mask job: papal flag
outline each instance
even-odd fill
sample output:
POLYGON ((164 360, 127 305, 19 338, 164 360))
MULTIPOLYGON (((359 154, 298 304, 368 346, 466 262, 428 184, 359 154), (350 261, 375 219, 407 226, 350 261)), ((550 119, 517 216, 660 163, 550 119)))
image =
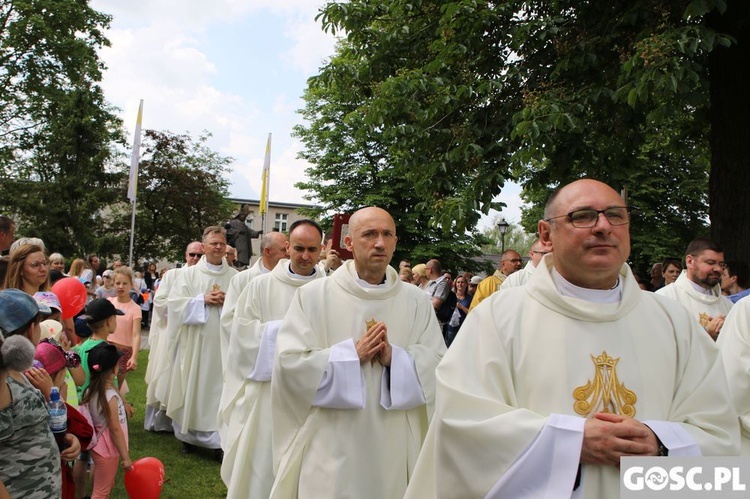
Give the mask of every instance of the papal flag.
POLYGON ((270 170, 271 140, 272 134, 269 132, 267 141, 262 177, 262 186, 260 204, 260 214, 265 215, 268 210, 268 194, 270 170))
POLYGON ((136 200, 139 162, 141 139, 142 114, 143 108, 143 101, 141 98, 137 117, 137 121, 134 136, 133 147, 131 157, 131 163, 129 177, 127 196, 130 202, 135 202, 136 200))

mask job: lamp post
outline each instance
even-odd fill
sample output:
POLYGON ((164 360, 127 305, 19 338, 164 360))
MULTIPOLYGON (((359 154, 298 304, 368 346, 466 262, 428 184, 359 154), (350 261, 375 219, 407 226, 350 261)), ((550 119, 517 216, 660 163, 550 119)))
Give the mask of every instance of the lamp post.
POLYGON ((504 244, 504 239, 510 225, 504 218, 501 218, 497 225, 501 235, 501 254, 504 253, 505 249, 504 244))

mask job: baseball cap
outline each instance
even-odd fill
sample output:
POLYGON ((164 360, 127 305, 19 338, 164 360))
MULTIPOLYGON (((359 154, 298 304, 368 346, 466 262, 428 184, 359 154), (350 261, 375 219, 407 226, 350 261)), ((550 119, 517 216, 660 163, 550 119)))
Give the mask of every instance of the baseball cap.
POLYGON ((473 276, 470 280, 470 284, 474 285, 478 285, 482 280, 483 279, 479 276, 473 276))
POLYGON ((59 322, 55 320, 45 320, 40 323, 41 331, 41 338, 52 338, 56 341, 59 341, 61 334, 63 330, 63 325, 59 322))
POLYGON ((62 308, 59 299, 56 294, 50 291, 41 291, 34 294, 34 299, 39 303, 43 303, 51 309, 55 309, 60 312, 62 312, 62 308))
POLYGON ((114 345, 103 341, 88 351, 87 363, 90 371, 99 373, 104 372, 114 367, 118 362, 122 354, 114 345))
POLYGON ((118 309, 106 298, 100 298, 91 301, 85 308, 85 315, 83 316, 86 321, 90 323, 98 322, 106 319, 114 315, 126 315, 122 311, 118 309))
POLYGON ((0 329, 5 337, 21 328, 27 324, 40 313, 45 314, 51 314, 51 309, 46 305, 38 302, 28 294, 18 289, 10 288, 0 291, 0 329))
POLYGON ((35 349, 34 359, 40 362, 45 370, 52 376, 53 376, 67 365, 67 361, 63 353, 62 349, 57 346, 47 342, 40 342, 35 349))
POLYGON ((74 331, 76 335, 81 338, 88 338, 92 336, 93 332, 84 318, 85 316, 74 317, 74 331))
POLYGON ((102 274, 103 277, 113 277, 114 275, 114 271, 110 269, 106 269, 102 274))

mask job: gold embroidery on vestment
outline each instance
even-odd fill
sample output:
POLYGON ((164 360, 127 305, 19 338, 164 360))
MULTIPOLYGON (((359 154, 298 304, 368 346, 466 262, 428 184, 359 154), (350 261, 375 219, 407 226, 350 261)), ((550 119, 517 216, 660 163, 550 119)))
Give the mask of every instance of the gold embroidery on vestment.
POLYGON ((366 325, 367 329, 368 330, 377 324, 377 321, 373 318, 368 321, 366 321, 366 325))
POLYGON ((612 358, 605 351, 598 357, 591 355, 595 368, 594 381, 589 380, 585 385, 577 387, 572 394, 575 400, 574 407, 575 412, 583 416, 588 416, 597 412, 618 414, 634 418, 636 412, 635 405, 637 399, 636 394, 625 387, 624 383, 620 383, 617 376, 616 367, 620 358, 612 358))
POLYGON ((712 318, 706 313, 704 312, 699 314, 699 321, 701 326, 705 329, 708 325, 712 318))

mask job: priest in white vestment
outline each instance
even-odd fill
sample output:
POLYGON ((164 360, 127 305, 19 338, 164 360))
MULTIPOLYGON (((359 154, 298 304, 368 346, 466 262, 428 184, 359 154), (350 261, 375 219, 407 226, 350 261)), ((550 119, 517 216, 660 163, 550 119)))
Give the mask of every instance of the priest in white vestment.
POLYGON ((261 236, 260 247, 261 255, 251 267, 239 272, 231 279, 229 287, 226 293, 221 315, 221 336, 222 370, 226 375, 226 361, 228 353, 228 348, 235 308, 238 298, 247 285, 253 278, 271 271, 281 259, 288 257, 286 244, 289 238, 283 233, 274 231, 261 236))
POLYGON ((739 418, 741 432, 742 456, 750 456, 750 298, 746 297, 736 302, 728 314, 722 331, 717 340, 717 345, 721 351, 730 392, 739 418))
POLYGON ((291 224, 287 249, 291 260, 281 260, 272 272, 253 278, 239 297, 233 322, 228 352, 226 378, 219 413, 219 422, 224 453, 221 476, 228 489, 227 499, 265 498, 269 496, 273 482, 271 423, 271 378, 277 332, 298 287, 325 276, 316 266, 322 247, 323 231, 315 221, 303 219, 291 224))
POLYGON ((178 284, 168 295, 168 314, 170 329, 175 328, 171 349, 173 360, 169 392, 166 402, 167 414, 172 420, 176 437, 183 442, 183 452, 192 452, 195 446, 214 449, 217 460, 221 460, 221 447, 216 418, 216 413, 221 397, 222 383, 220 340, 220 314, 226 290, 237 271, 227 265, 224 258, 226 243, 224 229, 216 226, 206 228, 203 237, 203 249, 204 255, 196 265, 181 271, 178 284))
POLYGON ((675 282, 659 289, 656 293, 677 301, 682 304, 705 331, 715 340, 718 336, 724 323, 725 319, 733 304, 722 292, 720 283, 725 266, 723 250, 717 243, 707 238, 696 238, 688 246, 686 253, 686 268, 680 275, 675 282))
POLYGON ((171 269, 161 276, 160 284, 154 295, 152 316, 148 334, 149 348, 148 363, 145 379, 147 386, 146 406, 144 420, 144 427, 147 431, 172 432, 173 428, 171 420, 166 416, 166 401, 168 390, 172 360, 169 356, 169 345, 171 341, 169 334, 167 315, 167 306, 169 293, 176 284, 180 271, 197 263, 203 254, 202 243, 198 241, 193 241, 187 245, 185 253, 185 267, 171 269))
POLYGON ((534 273, 534 271, 539 264, 543 256, 550 252, 542 245, 541 241, 537 237, 532 244, 529 254, 530 260, 522 270, 513 273, 506 278, 500 286, 499 290, 503 291, 512 287, 516 287, 525 285, 534 273))
POLYGON ((383 209, 370 207, 352 214, 345 243, 354 256, 328 278, 314 281, 298 289, 278 334, 272 386, 273 440, 275 480, 271 494, 272 498, 400 498, 404 494, 425 434, 434 400, 434 369, 446 349, 429 297, 417 287, 401 282, 395 270, 389 266, 397 241, 394 220, 383 209))
POLYGON ((674 456, 735 455, 738 451, 738 426, 727 388, 721 357, 714 343, 676 302, 641 290, 625 262, 630 252, 629 209, 617 192, 602 183, 587 178, 571 184, 552 194, 538 225, 541 241, 552 246, 553 254, 545 256, 527 285, 496 293, 469 314, 458 337, 436 370, 437 388, 435 414, 407 493, 406 498, 618 498, 620 489, 619 466, 621 456, 674 456))

